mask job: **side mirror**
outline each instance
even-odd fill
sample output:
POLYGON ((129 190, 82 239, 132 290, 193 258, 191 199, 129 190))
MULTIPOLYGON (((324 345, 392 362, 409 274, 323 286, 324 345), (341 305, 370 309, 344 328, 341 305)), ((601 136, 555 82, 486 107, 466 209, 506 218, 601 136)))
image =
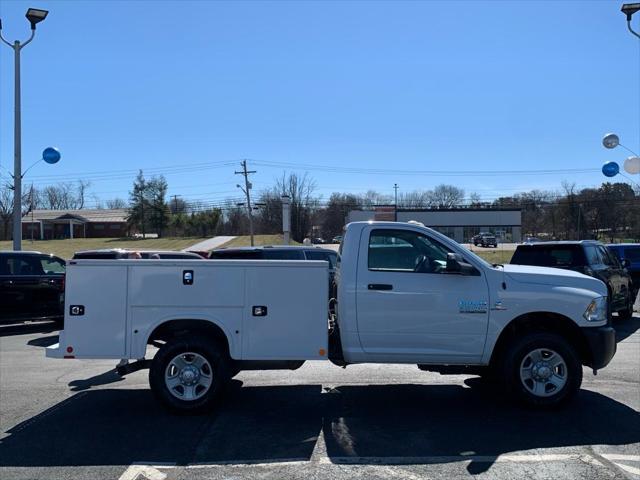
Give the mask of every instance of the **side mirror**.
POLYGON ((621 261, 621 263, 623 268, 629 268, 630 266, 630 261, 626 258, 621 261))
POLYGON ((478 273, 476 269, 470 264, 465 262, 463 258, 460 254, 454 253, 448 253, 447 256, 446 267, 445 271, 448 273, 464 275, 477 275, 478 273))

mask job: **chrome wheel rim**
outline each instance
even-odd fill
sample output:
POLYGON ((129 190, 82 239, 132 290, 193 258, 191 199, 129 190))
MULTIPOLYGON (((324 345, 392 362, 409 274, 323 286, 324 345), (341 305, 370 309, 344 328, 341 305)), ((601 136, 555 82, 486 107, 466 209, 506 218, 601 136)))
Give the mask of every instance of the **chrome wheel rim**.
POLYGON ((173 396, 181 400, 190 401, 198 400, 206 394, 212 385, 213 375, 213 371, 210 364, 202 355, 192 352, 186 352, 175 356, 169 363, 166 369, 164 378, 166 387, 173 396))
POLYGON ((528 392, 538 397, 548 397, 558 393, 566 385, 568 378, 568 373, 566 363, 560 354, 550 349, 544 348, 541 348, 530 351, 523 359, 520 366, 520 378, 521 382, 528 392))

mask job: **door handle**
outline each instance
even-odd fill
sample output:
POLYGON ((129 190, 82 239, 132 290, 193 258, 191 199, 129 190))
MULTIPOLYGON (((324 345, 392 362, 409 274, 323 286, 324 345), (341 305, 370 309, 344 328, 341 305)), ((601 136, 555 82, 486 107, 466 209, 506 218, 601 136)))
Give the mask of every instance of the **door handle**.
POLYGON ((389 284, 368 284, 368 289, 371 290, 384 290, 388 291, 393 289, 393 285, 389 284))

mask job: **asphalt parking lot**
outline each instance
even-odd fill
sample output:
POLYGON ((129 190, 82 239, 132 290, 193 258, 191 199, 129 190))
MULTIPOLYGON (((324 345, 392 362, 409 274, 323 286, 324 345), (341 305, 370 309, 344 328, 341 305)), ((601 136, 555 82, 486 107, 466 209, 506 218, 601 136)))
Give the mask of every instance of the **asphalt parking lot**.
POLYGON ((414 366, 373 365, 351 366, 344 370, 322 362, 310 362, 296 372, 243 372, 237 377, 217 411, 205 416, 171 416, 153 401, 144 370, 122 379, 113 372, 115 361, 52 360, 44 358, 44 347, 55 342, 57 333, 47 324, 0 327, 0 479, 107 479, 124 480, 285 478, 289 479, 492 478, 555 478, 640 479, 640 316, 630 320, 616 323, 619 337, 618 351, 612 363, 594 377, 588 370, 578 400, 566 409, 550 412, 536 412, 514 407, 475 377, 445 376, 420 371, 414 366))

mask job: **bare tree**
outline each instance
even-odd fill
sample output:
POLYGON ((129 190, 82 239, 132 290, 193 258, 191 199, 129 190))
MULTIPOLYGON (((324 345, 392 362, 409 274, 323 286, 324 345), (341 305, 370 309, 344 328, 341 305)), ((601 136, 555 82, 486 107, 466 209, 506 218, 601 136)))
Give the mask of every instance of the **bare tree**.
POLYGON ((389 205, 393 203, 394 199, 391 195, 382 194, 374 190, 368 190, 362 197, 362 203, 364 208, 370 208, 376 205, 389 205))
POLYGON ((282 177, 276 181, 276 186, 274 190, 281 196, 288 195, 290 199, 291 223, 291 233, 294 240, 301 242, 311 231, 311 211, 314 206, 317 206, 318 202, 313 196, 316 186, 316 182, 305 173, 301 176, 295 173, 288 174, 283 173, 282 177))
POLYGON ((429 192, 418 190, 408 192, 403 192, 398 195, 398 206, 404 208, 424 208, 429 205, 430 199, 429 192))
POLYGON ((54 185, 50 185, 38 190, 34 194, 34 203, 39 208, 54 210, 79 209, 84 208, 86 196, 91 182, 80 180, 75 184, 68 182, 62 182, 54 185))
POLYGON ((120 198, 112 198, 114 199, 106 200, 105 205, 106 203, 106 208, 111 209, 124 209, 128 207, 127 203, 124 199, 120 198))
MULTIPOLYGON (((0 223, 1 229, 0 234, 0 238, 7 240, 11 238, 12 232, 13 206, 14 195, 13 194, 13 190, 9 185, 0 186, 0 223)), ((31 189, 22 195, 22 216, 29 212, 33 204, 33 196, 30 197, 31 189)))
POLYGON ((482 203, 480 195, 476 192, 472 192, 469 197, 469 203, 471 207, 478 207, 482 205, 482 203))
POLYGON ((465 192, 465 190, 452 185, 441 184, 437 186, 431 191, 428 193, 429 197, 429 205, 433 207, 445 208, 449 208, 463 204, 465 192))

